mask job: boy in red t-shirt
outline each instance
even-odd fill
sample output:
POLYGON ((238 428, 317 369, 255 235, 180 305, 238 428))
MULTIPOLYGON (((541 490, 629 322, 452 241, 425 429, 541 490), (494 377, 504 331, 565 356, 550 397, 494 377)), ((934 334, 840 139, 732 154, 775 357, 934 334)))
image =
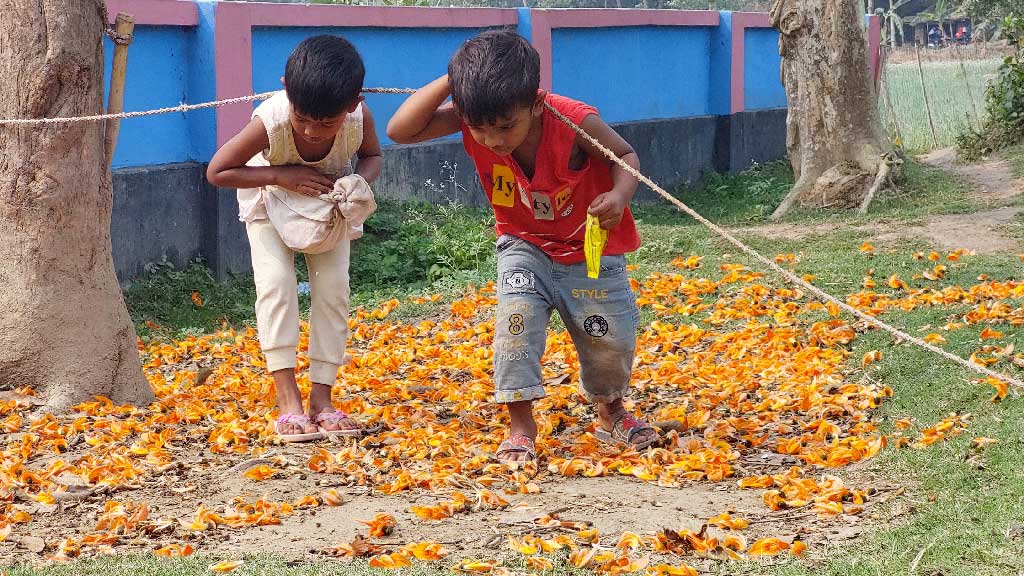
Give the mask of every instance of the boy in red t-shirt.
POLYGON ((387 126, 388 136, 397 143, 414 143, 462 132, 465 149, 472 158, 496 217, 498 264, 498 302, 494 344, 496 402, 506 404, 510 415, 510 433, 497 450, 498 461, 512 465, 535 461, 537 428, 533 415, 532 402, 544 396, 541 363, 551 311, 557 309, 572 338, 580 359, 582 392, 598 408, 597 437, 643 450, 659 439, 654 429, 626 411, 621 400, 628 390, 636 343, 635 336, 639 315, 625 268, 625 254, 638 249, 640 241, 628 206, 638 182, 546 109, 545 102, 580 126, 635 169, 639 161, 631 146, 603 121, 591 106, 539 90, 539 55, 525 39, 510 31, 488 31, 464 43, 449 63, 449 73, 417 91, 397 111, 387 126), (609 234, 598 279, 588 278, 584 250, 587 213, 596 216, 609 234))

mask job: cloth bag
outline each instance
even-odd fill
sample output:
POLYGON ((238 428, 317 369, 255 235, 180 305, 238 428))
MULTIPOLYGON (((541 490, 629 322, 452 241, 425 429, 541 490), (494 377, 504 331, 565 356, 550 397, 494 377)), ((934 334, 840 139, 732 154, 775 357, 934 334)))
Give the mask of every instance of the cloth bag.
POLYGON ((334 249, 342 239, 355 240, 363 235, 363 223, 377 208, 371 187, 359 174, 352 174, 336 180, 332 193, 314 197, 303 195, 275 186, 263 187, 268 218, 287 247, 295 251, 310 254, 324 253, 334 249))

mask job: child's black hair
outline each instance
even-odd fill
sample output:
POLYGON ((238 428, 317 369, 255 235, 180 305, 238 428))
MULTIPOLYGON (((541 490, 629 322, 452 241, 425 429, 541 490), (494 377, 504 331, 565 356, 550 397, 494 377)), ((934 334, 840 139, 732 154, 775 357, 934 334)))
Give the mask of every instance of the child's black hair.
POLYGON ((303 40, 290 55, 285 68, 285 83, 287 96, 293 107, 299 112, 317 120, 338 115, 358 98, 363 85, 365 73, 363 61, 353 45, 343 38, 331 35, 318 35, 303 40))
POLYGON ((539 88, 540 62, 539 54, 526 40, 511 30, 497 30, 482 33, 464 43, 451 59, 448 69, 452 100, 463 120, 472 125, 492 124, 521 106, 529 107, 534 103, 539 88))

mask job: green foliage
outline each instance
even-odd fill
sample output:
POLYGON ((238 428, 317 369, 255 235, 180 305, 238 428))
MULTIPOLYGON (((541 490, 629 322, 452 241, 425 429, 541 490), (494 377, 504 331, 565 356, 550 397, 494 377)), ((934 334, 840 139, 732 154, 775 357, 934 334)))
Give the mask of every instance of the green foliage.
POLYGON ((964 0, 961 4, 961 11, 966 14, 978 19, 998 18, 1000 19, 1013 14, 1024 14, 1024 0, 964 0))
POLYGON ((957 139, 957 144, 961 154, 967 160, 976 160, 996 150, 1003 149, 1024 139, 1024 52, 1021 47, 1021 39, 1024 34, 1024 18, 1013 16, 1007 16, 1002 23, 1002 34, 1017 47, 1014 54, 1006 58, 1000 67, 997 80, 989 87, 986 97, 986 118, 981 128, 977 130, 969 130, 957 139))
POLYGON ((366 224, 364 238, 353 243, 353 255, 350 271, 353 286, 422 285, 458 271, 477 269, 493 256, 494 244, 493 217, 489 212, 467 208, 457 204, 438 206, 413 206, 384 203, 366 224))
MULTIPOLYGON (((433 289, 453 283, 461 285, 466 284, 466 276, 493 265, 494 251, 494 221, 490 211, 468 208, 455 204, 436 206, 411 206, 384 202, 364 226, 364 237, 353 242, 350 275, 353 302, 370 301, 380 297, 390 297, 396 290, 408 292, 429 286, 433 289)), ((147 267, 146 274, 124 292, 126 303, 142 337, 180 337, 187 334, 200 334, 217 328, 224 323, 235 326, 255 323, 255 291, 252 274, 234 276, 223 282, 217 281, 202 261, 195 261, 182 270, 165 261, 147 267)), ((309 281, 304 257, 297 256, 296 273, 298 282, 309 281)), ((300 294, 300 309, 305 310, 309 304, 309 294, 300 294)))
POLYGON ((130 314, 137 324, 137 331, 144 340, 153 337, 179 337, 186 334, 202 334, 218 327, 223 323, 239 326, 254 321, 255 290, 251 274, 232 277, 223 282, 218 282, 203 262, 198 260, 183 269, 177 269, 168 261, 147 266, 146 274, 123 293, 130 314), (198 301, 192 299, 193 292, 197 295, 198 301))

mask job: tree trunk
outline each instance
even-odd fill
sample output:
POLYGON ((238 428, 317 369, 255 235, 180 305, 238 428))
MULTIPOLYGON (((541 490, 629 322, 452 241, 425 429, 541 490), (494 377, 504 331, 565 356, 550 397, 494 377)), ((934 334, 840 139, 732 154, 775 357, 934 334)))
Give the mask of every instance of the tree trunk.
MULTIPOLYGON (((0 321, 0 390, 31 386, 50 409, 59 410, 99 394, 117 402, 145 404, 154 398, 141 370, 136 336, 115 275, 110 236, 112 193, 110 174, 104 158, 102 122, 0 128, 0 321)), ((0 117, 14 118, 91 115, 102 112, 104 4, 102 0, 4 0, 4 17, 0 22, 0 117)))
POLYGON ((780 32, 781 73, 788 99, 787 149, 796 177, 796 185, 771 217, 777 220, 794 206, 841 208, 858 207, 869 190, 889 148, 883 137, 868 61, 865 36, 861 22, 860 6, 858 0, 774 0, 770 13, 771 22, 780 32))

